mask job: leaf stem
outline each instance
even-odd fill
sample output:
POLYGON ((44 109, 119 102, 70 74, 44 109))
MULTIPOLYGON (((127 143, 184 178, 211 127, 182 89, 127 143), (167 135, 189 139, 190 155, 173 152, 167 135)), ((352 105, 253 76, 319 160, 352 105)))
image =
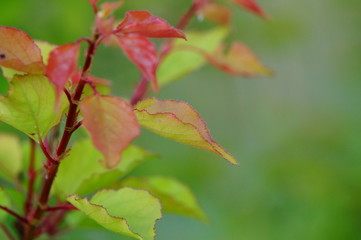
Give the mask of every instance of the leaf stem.
POLYGON ((189 23, 190 21, 193 17, 197 11, 199 7, 199 4, 195 3, 194 2, 191 6, 181 18, 176 27, 179 29, 183 30, 189 23))
POLYGON ((27 194, 25 202, 24 211, 25 209, 25 215, 27 216, 31 210, 32 206, 33 197, 34 189, 34 185, 36 177, 35 165, 36 149, 36 142, 32 139, 30 139, 30 155, 28 172, 28 176, 29 180, 28 185, 27 194))
POLYGON ((1 206, 0 204, 0 209, 1 209, 8 213, 16 218, 20 221, 26 224, 29 224, 29 221, 25 218, 21 216, 17 213, 10 209, 4 206, 1 206))
POLYGON ((52 207, 48 207, 44 210, 47 211, 51 211, 66 210, 78 210, 77 208, 70 204, 63 204, 65 205, 60 205, 52 207))
MULTIPOLYGON (((88 73, 89 73, 94 54, 96 50, 97 45, 97 41, 100 36, 97 32, 95 32, 91 43, 88 48, 85 62, 83 68, 80 80, 72 97, 68 112, 65 126, 62 137, 56 152, 55 161, 51 161, 44 180, 42 189, 38 200, 38 204, 33 214, 27 217, 30 222, 30 226, 26 229, 26 233, 23 239, 26 240, 31 240, 34 238, 35 230, 38 226, 40 222, 42 217, 48 206, 49 197, 51 188, 58 170, 59 164, 61 160, 64 156, 67 151, 67 147, 73 132, 74 127, 77 123, 78 109, 78 105, 82 95, 85 86, 88 73)), ((47 150, 43 153, 46 154, 47 150)))

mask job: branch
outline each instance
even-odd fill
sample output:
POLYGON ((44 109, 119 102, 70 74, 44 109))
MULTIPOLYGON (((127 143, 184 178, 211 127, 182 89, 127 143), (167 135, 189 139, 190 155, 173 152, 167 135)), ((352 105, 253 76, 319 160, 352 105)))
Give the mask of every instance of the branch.
POLYGON ((50 166, 47 170, 46 178, 44 180, 40 195, 38 200, 38 204, 33 214, 28 216, 30 221, 30 226, 26 230, 23 240, 32 240, 34 237, 36 228, 37 228, 46 209, 48 204, 50 192, 56 175, 58 170, 59 164, 62 158, 67 152, 67 147, 73 132, 74 126, 76 125, 78 114, 78 105, 82 95, 85 86, 88 73, 89 73, 95 51, 96 51, 97 41, 99 39, 100 35, 95 31, 92 41, 87 50, 87 53, 80 80, 78 84, 72 97, 72 102, 70 103, 65 126, 62 137, 56 152, 55 161, 50 155, 43 144, 41 144, 42 149, 45 155, 49 158, 50 162, 50 166))
POLYGON ((16 218, 20 221, 26 224, 29 224, 29 221, 25 218, 21 216, 15 212, 8 208, 4 206, 1 206, 0 204, 0 209, 1 209, 8 213, 16 218))

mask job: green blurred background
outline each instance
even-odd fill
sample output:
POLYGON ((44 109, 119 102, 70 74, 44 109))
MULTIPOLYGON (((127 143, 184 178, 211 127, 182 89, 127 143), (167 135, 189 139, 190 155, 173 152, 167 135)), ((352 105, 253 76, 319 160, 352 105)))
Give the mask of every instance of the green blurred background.
MULTIPOLYGON (((248 79, 232 77, 208 66, 162 89, 158 97, 162 99, 170 98, 190 102, 207 122, 214 138, 238 159, 241 167, 234 167, 213 154, 172 142, 145 131, 137 143, 161 155, 160 159, 147 162, 136 170, 136 175, 171 175, 187 183, 194 191, 212 223, 206 224, 179 216, 167 215, 157 224, 158 240, 183 240, 187 239, 204 240, 305 240, 361 239, 361 113, 360 109, 361 65, 361 2, 356 0, 320 0, 316 1, 258 0, 273 20, 266 22, 240 9, 232 8, 234 13, 232 39, 240 39, 250 46, 276 74, 273 78, 248 79)), ((48 41, 57 44, 63 44, 84 36, 89 36, 92 13, 86 0, 2 0, 0 4, 0 24, 16 27, 26 31, 34 38, 48 41)), ((99 76, 113 80, 114 94, 129 96, 131 89, 138 80, 137 70, 121 53, 109 48, 102 48, 97 55, 93 72, 99 76)), ((117 16, 122 17, 125 10, 148 10, 174 24, 189 5, 191 0, 176 1, 172 0, 128 0, 117 16)), ((94 229, 81 229, 71 233, 66 239, 128 239, 94 229)), ((1 132, 13 131, 10 127, 0 124, 1 132)), ((1 79, 3 92, 5 79, 1 79)))

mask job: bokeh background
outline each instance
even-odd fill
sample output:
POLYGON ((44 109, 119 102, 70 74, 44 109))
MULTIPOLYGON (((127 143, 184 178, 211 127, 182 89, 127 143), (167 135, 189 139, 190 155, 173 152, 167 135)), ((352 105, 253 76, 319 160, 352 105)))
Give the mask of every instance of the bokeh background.
MULTIPOLYGON (((175 177, 186 183, 192 188, 210 219, 210 225, 180 216, 167 215, 157 224, 158 240, 219 240, 223 239, 230 240, 356 240, 361 239, 361 64, 361 2, 356 0, 306 0, 302 1, 282 0, 258 0, 272 18, 272 21, 264 21, 242 10, 233 7, 233 30, 229 40, 239 39, 248 44, 264 63, 275 71, 275 77, 248 79, 231 77, 209 66, 204 67, 200 70, 162 89, 158 97, 162 99, 170 98, 190 102, 207 122, 214 138, 238 159, 240 166, 234 167, 213 154, 172 142, 145 131, 137 143, 161 155, 160 159, 150 161, 139 167, 134 174, 139 175, 165 175, 175 177)), ((16 27, 26 31, 34 38, 48 41, 57 44, 63 44, 90 34, 90 25, 93 19, 91 9, 86 0, 1 0, 0 5, 0 24, 16 27)), ((128 96, 138 79, 138 72, 121 53, 109 48, 101 48, 96 57, 93 72, 99 76, 113 80, 113 94, 128 96)), ((118 15, 120 19, 126 10, 148 10, 174 24, 189 5, 191 0, 176 1, 172 0, 128 0, 118 15)), ((65 239, 128 239, 97 229, 80 229, 69 234, 65 239)), ((1 122, 0 127, 1 132, 16 132, 1 122)), ((2 94, 6 89, 5 80, 0 78, 2 94)))

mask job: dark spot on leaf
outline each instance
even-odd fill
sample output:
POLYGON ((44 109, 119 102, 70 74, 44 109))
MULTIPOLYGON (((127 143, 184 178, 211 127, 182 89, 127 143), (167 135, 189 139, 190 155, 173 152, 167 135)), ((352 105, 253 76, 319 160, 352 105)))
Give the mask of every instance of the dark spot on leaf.
POLYGON ((0 54, 0 59, 5 59, 6 57, 6 55, 4 54, 0 54))
POLYGON ((29 135, 33 136, 37 135, 34 133, 29 133, 29 135))

